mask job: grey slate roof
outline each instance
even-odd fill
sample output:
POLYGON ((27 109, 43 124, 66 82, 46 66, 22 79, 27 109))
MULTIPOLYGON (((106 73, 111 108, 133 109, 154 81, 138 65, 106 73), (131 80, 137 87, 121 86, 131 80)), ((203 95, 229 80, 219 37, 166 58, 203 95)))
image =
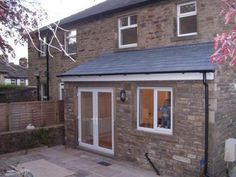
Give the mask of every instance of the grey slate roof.
POLYGON ((12 64, 13 63, 7 64, 3 62, 0 62, 0 72, 5 73, 7 78, 27 78, 28 76, 28 69, 21 66, 12 64))
POLYGON ((61 75, 62 77, 69 76, 81 76, 104 75, 134 74, 162 73, 185 72, 202 72, 204 71, 209 72, 214 71, 214 65, 210 61, 210 57, 213 53, 214 49, 213 47, 213 43, 202 43, 200 44, 196 44, 180 46, 176 46, 159 48, 136 51, 120 52, 108 54, 99 57, 91 61, 81 65, 66 72, 61 75))
POLYGON ((116 10, 119 11, 123 10, 125 8, 130 8, 140 6, 148 3, 160 1, 161 0, 107 0, 97 5, 91 7, 83 11, 77 13, 66 18, 62 19, 60 25, 63 25, 69 23, 89 17, 97 15, 111 12, 116 10))

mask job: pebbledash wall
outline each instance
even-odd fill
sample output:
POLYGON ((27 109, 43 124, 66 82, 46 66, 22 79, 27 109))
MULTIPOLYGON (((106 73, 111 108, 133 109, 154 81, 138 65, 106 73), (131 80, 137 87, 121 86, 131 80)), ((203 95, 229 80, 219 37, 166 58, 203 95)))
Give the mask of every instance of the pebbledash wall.
MULTIPOLYGON (((144 152, 149 152, 154 162, 163 174, 169 174, 175 177, 193 177, 198 176, 199 170, 199 160, 203 159, 204 153, 204 128, 205 124, 204 105, 204 88, 201 81, 178 81, 173 82, 120 82, 98 83, 65 83, 65 123, 66 145, 73 147, 78 147, 78 131, 77 106, 78 102, 77 95, 78 87, 89 87, 93 86, 100 87, 114 87, 115 103, 115 158, 128 160, 145 167, 150 168, 144 156, 144 152), (137 86, 166 86, 173 87, 174 103, 174 113, 173 117, 174 121, 174 132, 172 136, 149 133, 138 131, 136 125, 137 118, 136 114, 137 86), (124 87, 128 94, 128 101, 122 104, 119 100, 119 91, 124 87)), ((122 51, 117 46, 118 30, 117 21, 119 17, 131 14, 138 14, 138 47, 131 50, 179 45, 212 41, 214 36, 219 32, 224 30, 224 24, 223 19, 219 15, 222 5, 220 0, 197 0, 198 13, 197 17, 198 35, 189 37, 176 38, 176 4, 189 1, 183 0, 166 0, 168 1, 158 2, 135 9, 105 16, 99 16, 96 18, 73 23, 68 25, 68 29, 73 28, 77 28, 77 55, 73 56, 76 60, 75 63, 61 53, 52 50, 54 58, 50 60, 50 83, 51 85, 50 90, 52 99, 58 99, 59 95, 59 78, 56 76, 69 69, 80 64, 93 59, 104 53, 122 51)), ((235 85, 236 81, 235 72, 231 69, 225 67, 221 67, 216 69, 215 80, 209 82, 210 100, 209 160, 209 173, 211 177, 224 177, 225 164, 223 160, 225 139, 232 137, 236 138, 236 117, 236 96, 235 85)), ((36 80, 33 73, 40 71, 42 81, 45 81, 44 73, 46 66, 46 59, 40 57, 31 44, 29 46, 29 61, 30 85, 36 85, 36 80)), ((60 40, 64 43, 63 33, 59 33, 60 40)))

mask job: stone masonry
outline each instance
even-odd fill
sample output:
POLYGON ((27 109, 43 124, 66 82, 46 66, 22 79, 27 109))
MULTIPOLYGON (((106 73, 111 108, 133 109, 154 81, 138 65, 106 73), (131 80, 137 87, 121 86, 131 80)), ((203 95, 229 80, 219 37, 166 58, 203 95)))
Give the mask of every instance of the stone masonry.
MULTIPOLYGON (((74 23, 64 27, 67 29, 77 29, 77 54, 71 57, 76 58, 76 62, 72 61, 62 53, 52 50, 54 57, 50 59, 50 92, 51 98, 57 100, 59 97, 59 82, 60 80, 57 76, 71 68, 90 60, 94 59, 98 56, 110 52, 117 52, 127 50, 139 50, 149 48, 154 48, 166 46, 170 46, 188 44, 213 41, 213 37, 220 31, 224 30, 223 23, 224 25, 223 18, 219 17, 221 5, 221 1, 217 0, 206 1, 204 0, 197 0, 198 6, 198 35, 189 37, 176 37, 176 5, 182 2, 186 2, 186 0, 165 0, 167 1, 159 2, 134 9, 117 13, 86 20, 74 23), (138 17, 138 47, 130 49, 118 49, 118 19, 124 15, 136 14, 138 17)), ((39 72, 41 81, 45 83, 46 81, 45 77, 46 61, 46 57, 40 57, 38 53, 30 42, 29 47, 29 81, 30 85, 36 86, 36 80, 35 73, 39 72)), ((58 35, 62 44, 64 44, 64 33, 59 31, 58 35)), ((39 46, 39 42, 34 42, 39 46)))
MULTIPOLYGON (((176 177, 197 177, 200 169, 199 161, 204 158, 204 87, 202 82, 183 81, 181 82, 127 82, 105 83, 66 83, 66 98, 65 102, 66 126, 66 144, 74 147, 78 146, 77 109, 77 88, 82 87, 110 87, 114 88, 115 104, 115 118, 114 122, 115 132, 115 158, 131 161, 144 168, 150 168, 150 166, 145 158, 144 153, 149 152, 156 165, 162 174, 167 174, 176 177), (174 131, 173 135, 164 135, 139 131, 137 129, 137 116, 136 114, 137 110, 136 106, 137 102, 137 87, 172 87, 174 95, 174 124, 174 131), (120 101, 119 96, 120 89, 125 89, 129 99, 124 103, 120 101)), ((214 93, 210 92, 210 96, 214 93)))
MULTIPOLYGON (((150 168, 144 156, 145 152, 149 152, 152 159, 163 174, 167 174, 177 177, 194 177, 199 175, 199 161, 204 157, 204 127, 205 123, 204 106, 204 87, 201 81, 180 81, 178 82, 120 82, 98 83, 65 83, 65 115, 66 119, 65 123, 66 145, 73 147, 78 147, 78 127, 77 112, 78 102, 77 95, 78 87, 110 87, 114 88, 115 100, 115 158, 129 160, 142 167, 150 168), (137 130, 136 123, 137 120, 136 115, 137 86, 172 87, 174 96, 174 134, 171 136, 142 132, 137 130), (128 101, 124 103, 119 102, 119 91, 124 87, 128 94, 128 101)), ((138 47, 131 50, 139 50, 151 48, 206 42, 211 42, 216 34, 227 29, 224 25, 223 18, 219 16, 222 5, 220 0, 197 0, 198 13, 197 17, 198 35, 189 37, 176 37, 176 5, 181 2, 189 2, 186 0, 166 0, 130 10, 80 21, 64 27, 68 29, 77 28, 77 53, 74 57, 77 62, 73 62, 63 54, 52 50, 54 58, 50 60, 50 91, 52 99, 58 99, 59 95, 59 84, 60 78, 55 77, 73 67, 93 59, 100 55, 110 52, 118 52, 132 49, 118 49, 118 31, 117 20, 124 15, 137 14, 138 18, 138 47)), ((209 151, 209 173, 211 177, 224 177, 225 165, 223 160, 224 154, 224 142, 228 137, 236 138, 236 123, 235 119, 236 111, 236 99, 235 72, 230 68, 220 67, 216 69, 215 80, 209 83, 210 96, 209 103, 210 110, 209 151)), ((45 78, 46 58, 40 58, 38 52, 34 50, 31 43, 29 46, 29 71, 30 75, 29 79, 30 85, 36 85, 36 79, 33 74, 39 71, 41 80, 45 83, 45 78)), ((63 35, 60 31, 58 35, 62 43, 64 43, 63 35)))

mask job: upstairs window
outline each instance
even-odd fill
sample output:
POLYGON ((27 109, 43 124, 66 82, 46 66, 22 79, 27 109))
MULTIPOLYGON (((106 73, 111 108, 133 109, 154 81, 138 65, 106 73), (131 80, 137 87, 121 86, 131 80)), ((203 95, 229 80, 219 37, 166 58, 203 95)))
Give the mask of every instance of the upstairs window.
POLYGON ((11 79, 11 85, 17 85, 17 80, 15 79, 11 79))
POLYGON ((20 79, 20 85, 26 85, 25 79, 20 79))
POLYGON ((182 4, 177 5, 177 33, 178 37, 185 36, 196 35, 197 33, 197 8, 196 1, 192 2, 190 2, 182 4))
POLYGON ((71 55, 76 54, 77 50, 77 45, 76 34, 76 30, 71 30, 65 33, 65 50, 67 53, 67 54, 71 55))
POLYGON ((131 16, 124 17, 119 19, 119 48, 126 48, 133 47, 137 47, 137 16, 135 15, 131 16))
POLYGON ((47 46, 46 41, 46 37, 43 37, 41 41, 40 39, 40 55, 41 57, 45 57, 46 55, 47 46))

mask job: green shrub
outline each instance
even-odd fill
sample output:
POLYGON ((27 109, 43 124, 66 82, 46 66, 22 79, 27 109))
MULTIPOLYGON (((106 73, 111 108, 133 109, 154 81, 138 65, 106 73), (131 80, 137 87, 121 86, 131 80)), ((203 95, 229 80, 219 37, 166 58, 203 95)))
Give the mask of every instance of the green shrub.
POLYGON ((19 90, 25 89, 26 87, 27 86, 23 86, 11 85, 0 85, 0 92, 3 91, 19 90))

